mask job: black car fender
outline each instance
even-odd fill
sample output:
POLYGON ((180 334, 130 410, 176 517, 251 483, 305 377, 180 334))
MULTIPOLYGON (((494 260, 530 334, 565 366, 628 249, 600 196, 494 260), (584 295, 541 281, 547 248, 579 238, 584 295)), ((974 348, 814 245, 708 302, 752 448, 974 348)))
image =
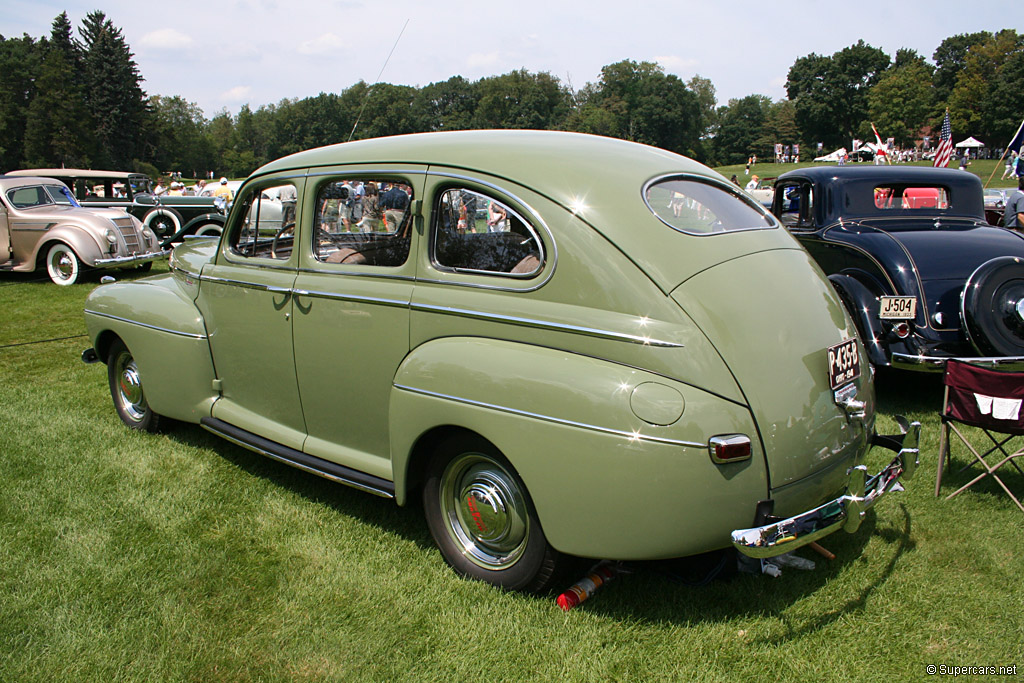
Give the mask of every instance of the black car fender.
POLYGON ((187 235, 195 234, 197 229, 204 225, 210 225, 214 224, 218 226, 222 229, 226 222, 226 217, 219 213, 207 213, 193 218, 185 224, 180 226, 174 234, 167 237, 162 240, 161 245, 165 247, 170 245, 175 242, 180 242, 187 235))
POLYGON ((876 296, 861 282, 852 276, 844 274, 834 274, 827 277, 833 285, 854 321, 866 350, 871 364, 878 366, 886 366, 890 363, 883 347, 885 336, 879 318, 879 302, 876 296))

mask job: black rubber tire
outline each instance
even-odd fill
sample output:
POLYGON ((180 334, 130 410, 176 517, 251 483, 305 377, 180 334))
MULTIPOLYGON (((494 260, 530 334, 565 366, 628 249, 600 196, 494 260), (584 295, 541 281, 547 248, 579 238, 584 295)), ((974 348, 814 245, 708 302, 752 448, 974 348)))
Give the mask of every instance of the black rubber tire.
MULTIPOLYGON (((423 491, 424 510, 429 529, 445 560, 460 575, 485 582, 504 589, 531 592, 545 591, 559 576, 567 559, 551 547, 544 535, 526 488, 510 464, 493 445, 481 437, 471 434, 460 434, 448 438, 438 445, 428 465, 423 491), (505 524, 505 528, 523 526, 522 530, 509 532, 512 538, 521 533, 522 539, 504 560, 495 558, 503 553, 492 549, 478 531, 459 518, 456 500, 469 502, 473 484, 485 480, 496 500, 495 489, 515 491, 503 499, 502 511, 509 509, 518 510, 517 523, 505 524), (476 548, 467 551, 476 542, 476 548)), ((486 533, 490 530, 481 524, 481 517, 474 512, 474 523, 486 533)), ((474 497, 473 501, 484 510, 488 501, 474 497)), ((468 503, 468 510, 474 510, 473 503, 468 503)), ((493 517, 485 517, 488 523, 493 517)))
POLYGON ((118 415, 124 424, 133 429, 148 432, 157 432, 164 422, 164 418, 152 410, 145 397, 140 376, 133 357, 123 341, 117 339, 112 344, 107 357, 108 383, 112 399, 118 415))
POLYGON ((961 300, 961 313, 964 330, 972 344, 981 355, 995 357, 1024 355, 1024 259, 1007 256, 992 259, 981 265, 967 280, 961 300))
POLYGON ((152 261, 148 261, 138 265, 136 268, 139 272, 148 272, 152 269, 153 263, 152 261))

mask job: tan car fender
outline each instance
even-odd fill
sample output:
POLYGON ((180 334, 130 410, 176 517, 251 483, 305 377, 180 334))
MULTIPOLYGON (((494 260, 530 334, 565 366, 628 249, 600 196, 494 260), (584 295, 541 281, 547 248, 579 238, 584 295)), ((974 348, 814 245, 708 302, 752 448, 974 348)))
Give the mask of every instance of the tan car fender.
POLYGON ((46 231, 37 243, 32 256, 31 263, 37 263, 45 256, 54 243, 61 242, 71 247, 82 263, 88 266, 93 266, 97 259, 102 258, 105 253, 103 247, 98 240, 99 236, 94 235, 92 230, 87 229, 72 223, 60 224, 46 231))

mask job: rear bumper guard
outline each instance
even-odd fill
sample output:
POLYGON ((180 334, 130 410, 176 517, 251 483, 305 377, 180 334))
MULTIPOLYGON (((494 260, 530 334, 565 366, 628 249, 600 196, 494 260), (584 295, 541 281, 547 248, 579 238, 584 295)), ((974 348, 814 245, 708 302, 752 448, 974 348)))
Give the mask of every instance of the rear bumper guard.
POLYGON ((911 423, 901 416, 896 418, 902 433, 894 436, 874 435, 873 444, 898 452, 896 457, 877 474, 870 478, 866 476, 867 468, 862 464, 848 470, 850 479, 846 494, 806 512, 782 520, 767 518, 761 511, 762 525, 733 531, 732 540, 734 547, 745 555, 756 558, 769 558, 790 552, 841 529, 853 534, 859 527, 865 513, 889 491, 903 491, 900 480, 911 480, 919 461, 920 422, 911 423))
POLYGON ((116 267, 147 262, 169 256, 172 250, 166 249, 162 250, 127 256, 98 259, 94 260, 93 267, 100 268, 116 267))

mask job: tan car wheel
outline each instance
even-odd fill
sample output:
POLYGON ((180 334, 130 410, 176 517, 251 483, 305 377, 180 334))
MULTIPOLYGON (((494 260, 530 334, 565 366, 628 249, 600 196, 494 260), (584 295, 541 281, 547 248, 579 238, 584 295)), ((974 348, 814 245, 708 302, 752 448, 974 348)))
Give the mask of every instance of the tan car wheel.
POLYGON ((80 260, 72 248, 63 243, 56 243, 47 251, 46 264, 48 274, 53 283, 64 286, 75 284, 83 268, 80 260))

